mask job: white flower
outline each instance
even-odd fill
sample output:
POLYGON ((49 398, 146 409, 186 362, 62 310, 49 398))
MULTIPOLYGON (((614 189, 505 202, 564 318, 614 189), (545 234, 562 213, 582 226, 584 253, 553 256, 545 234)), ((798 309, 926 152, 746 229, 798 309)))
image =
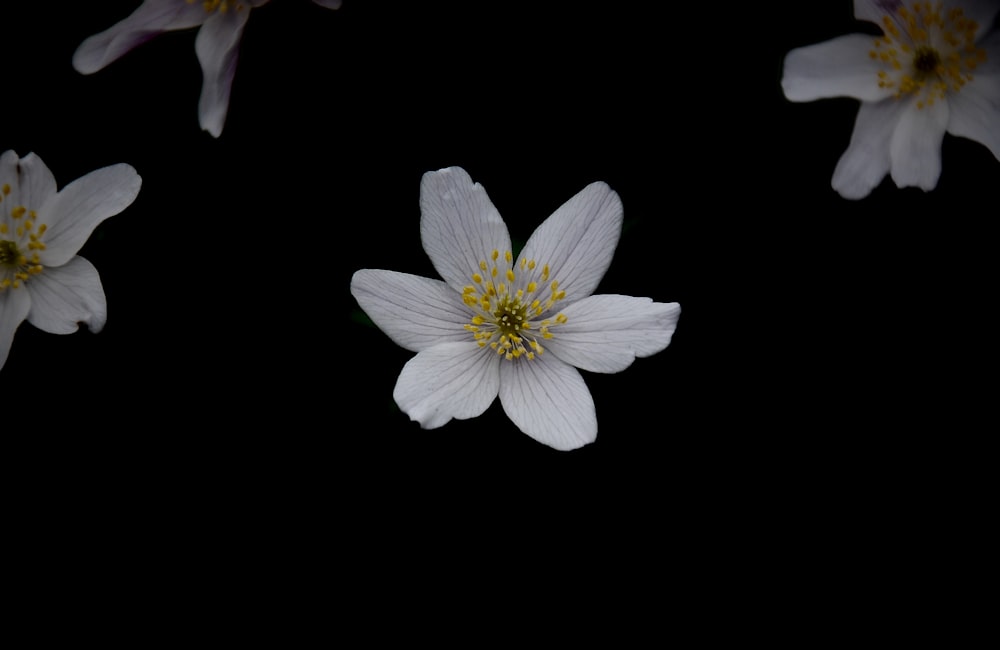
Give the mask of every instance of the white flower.
POLYGON ((16 329, 25 320, 47 332, 64 335, 76 331, 80 322, 85 323, 92 332, 100 332, 106 320, 106 299, 97 270, 90 262, 76 254, 98 224, 128 207, 138 194, 142 180, 130 165, 118 164, 93 171, 57 191, 54 177, 43 161, 31 152, 21 160, 14 151, 6 151, 0 157, 0 369, 5 365, 16 329))
POLYGON ((621 295, 591 295, 609 266, 620 235, 623 212, 618 195, 602 182, 590 184, 543 221, 514 260, 508 229, 483 188, 459 167, 424 174, 421 184, 421 237, 424 249, 443 281, 387 270, 359 270, 353 276, 350 290, 364 311, 395 343, 418 354, 405 364, 394 388, 394 399, 401 409, 424 428, 438 428, 453 418, 466 419, 481 415, 498 395, 508 417, 527 435, 558 450, 570 450, 594 441, 598 432, 594 401, 578 369, 611 374, 630 366, 635 358, 656 354, 670 343, 680 312, 680 305, 621 295))
POLYGON ((981 142, 1000 160, 1000 32, 991 29, 1000 4, 995 0, 949 0, 945 2, 904 2, 900 0, 854 0, 855 18, 878 24, 884 35, 851 34, 789 52, 785 58, 782 84, 786 98, 797 102, 840 96, 852 97, 861 101, 850 143, 835 168, 831 186, 845 198, 860 199, 868 195, 889 173, 898 187, 916 186, 926 191, 935 189, 941 170, 941 144, 945 132, 981 142))
MULTIPOLYGON (((201 127, 215 137, 221 136, 228 109, 230 93, 236 69, 239 45, 244 27, 252 9, 265 4, 270 0, 146 0, 131 15, 104 31, 88 38, 78 47, 73 56, 73 66, 79 73, 90 74, 100 70, 139 45, 164 32, 201 26, 196 37, 195 50, 202 69, 203 82, 199 105, 199 119, 201 127)), ((312 0, 318 5, 333 9, 340 7, 341 0, 312 0)))

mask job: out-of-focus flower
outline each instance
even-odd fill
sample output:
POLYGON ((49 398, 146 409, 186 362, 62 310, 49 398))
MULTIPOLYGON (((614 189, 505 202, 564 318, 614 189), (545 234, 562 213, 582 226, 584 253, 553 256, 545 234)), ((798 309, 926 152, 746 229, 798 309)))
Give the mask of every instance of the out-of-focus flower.
MULTIPOLYGON (((134 48, 164 32, 200 26, 195 43, 195 51, 202 69, 203 82, 199 105, 199 119, 201 127, 215 137, 221 136, 227 114, 231 89, 236 69, 240 40, 251 10, 266 3, 270 0, 146 0, 131 15, 104 31, 88 38, 78 47, 73 57, 74 68, 81 73, 90 74, 100 70, 134 48)), ((341 0, 312 0, 318 5, 333 9, 341 5, 341 0)))
POLYGON ((681 310, 678 304, 622 295, 592 295, 610 264, 620 236, 623 212, 618 195, 602 182, 590 184, 546 219, 528 240, 518 258, 513 257, 508 229, 483 188, 459 167, 426 173, 421 182, 421 237, 424 249, 443 281, 387 270, 359 269, 352 278, 351 291, 363 310, 397 345, 418 353, 403 367, 393 393, 399 407, 424 428, 438 428, 453 418, 464 419, 480 416, 498 396, 507 415, 525 434, 556 449, 569 450, 595 441, 597 433, 596 406, 578 369, 609 374, 626 369, 635 359, 662 351, 670 342, 681 310))
POLYGON ((941 172, 941 145, 945 132, 978 141, 1000 159, 1000 32, 991 29, 1000 6, 998 0, 952 0, 933 2, 904 2, 900 0, 854 0, 855 18, 877 24, 884 35, 851 34, 790 51, 785 58, 782 85, 786 97, 794 102, 841 96, 852 97, 861 101, 849 146, 838 162, 832 178, 832 187, 846 199, 863 199, 889 174, 898 187, 916 186, 926 191, 935 189, 941 172))
POLYGON ((5 365, 16 329, 25 320, 48 333, 63 334, 75 332, 82 321, 92 332, 100 332, 106 321, 106 299, 97 270, 89 261, 76 254, 98 224, 128 207, 138 194, 142 179, 128 164, 117 164, 93 171, 57 191, 54 177, 39 157, 32 153, 20 159, 14 151, 6 151, 0 157, 0 368, 5 365))

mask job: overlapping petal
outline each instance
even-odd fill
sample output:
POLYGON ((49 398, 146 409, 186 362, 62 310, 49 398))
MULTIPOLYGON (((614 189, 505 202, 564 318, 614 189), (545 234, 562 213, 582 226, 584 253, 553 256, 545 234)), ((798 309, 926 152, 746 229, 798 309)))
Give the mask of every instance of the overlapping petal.
POLYGON ((624 370, 638 357, 646 357, 659 352, 670 344, 680 313, 679 303, 657 303, 648 298, 609 294, 591 296, 566 307, 562 311, 568 322, 557 327, 557 334, 545 343, 547 351, 577 368, 593 372, 612 373, 624 370))
POLYGON ((30 296, 22 289, 8 289, 0 290, 0 370, 5 365, 15 333, 20 324, 27 318, 31 304, 30 296))
POLYGON ((165 2, 158 0, 147 0, 130 15, 106 30, 90 37, 83 41, 74 53, 72 60, 74 68, 82 74, 90 74, 102 69, 131 50, 165 31, 188 28, 202 24, 208 16, 201 3, 175 2, 165 2))
POLYGON ((392 394, 400 409, 426 429, 440 427, 452 419, 466 419, 480 416, 498 395, 501 359, 497 354, 485 354, 483 349, 470 339, 469 343, 450 342, 431 347, 420 352, 404 365, 392 394))
POLYGON ((77 255, 64 265, 52 268, 46 268, 44 272, 31 278, 24 286, 30 296, 30 310, 27 316, 28 322, 44 331, 55 334, 68 334, 77 331, 79 323, 84 323, 94 334, 102 330, 107 318, 106 298, 98 272, 91 262, 77 255))
POLYGON ((66 263, 78 252, 97 225, 107 218, 116 215, 130 205, 138 194, 141 184, 141 178, 132 166, 125 164, 115 164, 89 173, 72 182, 51 197, 37 210, 40 221, 46 224, 48 229, 45 236, 46 249, 40 253, 42 264, 47 267, 58 266, 66 263))
POLYGON ((38 156, 32 152, 21 158, 17 164, 18 172, 18 189, 15 200, 16 204, 31 209, 36 209, 44 204, 46 200, 55 195, 57 190, 57 185, 54 177, 50 170, 38 156))
POLYGON ((892 95, 891 89, 879 87, 877 83, 878 65, 869 55, 873 44, 873 36, 859 34, 850 34, 817 44, 791 50, 785 57, 781 84, 785 95, 791 101, 804 102, 833 97, 851 97, 864 101, 879 101, 892 95))
POLYGON ((890 142, 900 114, 911 108, 908 102, 887 101, 876 103, 862 103, 859 109, 849 145, 837 163, 832 180, 832 187, 843 197, 849 199, 860 199, 866 197, 885 177, 890 169, 890 142))
POLYGON ((470 283, 471 275, 480 270, 479 261, 489 260, 493 250, 504 252, 511 249, 510 236, 506 225, 481 185, 474 182, 464 169, 453 167, 423 174, 420 188, 420 235, 424 249, 438 273, 457 292, 470 283))
POLYGON ((504 411, 521 431, 538 441, 559 450, 571 450, 593 442, 597 435, 596 409, 590 392, 578 370, 552 355, 544 354, 527 363, 500 363, 499 395, 504 411))
POLYGON ((522 259, 536 260, 540 264, 546 264, 552 269, 553 279, 558 279, 560 289, 566 292, 566 305, 593 293, 609 267, 621 233, 623 209, 619 196, 606 183, 596 182, 589 185, 561 206, 537 228, 526 243, 520 255, 522 259))
POLYGON ((1000 160, 1000 98, 1000 30, 985 38, 980 45, 987 53, 987 59, 976 69, 974 83, 967 84, 960 93, 956 93, 949 97, 951 109, 947 131, 956 136, 965 137, 984 144, 1000 160))
POLYGON ((351 292, 361 307, 374 323, 398 345, 408 350, 419 352, 442 342, 467 342, 472 340, 469 332, 464 329, 472 315, 454 290, 442 281, 399 272, 384 270, 363 269, 354 273, 351 283, 351 292))
POLYGON ((215 137, 220 137, 228 111, 230 94, 238 60, 239 46, 243 31, 250 11, 237 11, 217 12, 210 17, 199 30, 195 42, 196 54, 202 68, 203 78, 202 90, 199 101, 199 119, 201 127, 215 137))
POLYGON ((928 192, 936 187, 941 171, 941 145, 948 122, 949 107, 947 102, 942 101, 920 109, 914 107, 902 111, 890 141, 890 174, 897 187, 918 187, 928 192))

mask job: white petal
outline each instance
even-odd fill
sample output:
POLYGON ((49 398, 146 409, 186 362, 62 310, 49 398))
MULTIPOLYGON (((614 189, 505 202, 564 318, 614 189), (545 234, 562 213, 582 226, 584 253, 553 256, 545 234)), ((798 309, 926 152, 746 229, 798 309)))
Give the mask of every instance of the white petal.
POLYGON ((4 366, 9 354, 14 335, 18 327, 26 318, 31 306, 30 296, 23 287, 16 289, 0 289, 0 370, 4 366))
POLYGON ((856 19, 871 22, 883 28, 882 18, 895 7, 903 4, 902 0, 854 0, 854 14, 856 19))
POLYGON ((1000 90, 1000 77, 996 78, 994 89, 987 88, 977 76, 976 83, 967 85, 960 93, 956 93, 949 97, 950 113, 947 131, 956 136, 968 138, 983 144, 1000 160, 1000 90))
POLYGON ((45 267, 61 266, 79 251, 97 225, 106 219, 119 213, 131 204, 138 194, 142 181, 134 168, 126 164, 115 164, 92 172, 70 183, 38 209, 38 221, 47 225, 48 229, 43 238, 46 249, 39 254, 45 267))
POLYGON ((74 53, 72 61, 74 69, 83 74, 91 74, 103 68, 136 47, 165 31, 188 28, 198 25, 205 21, 207 15, 199 2, 193 4, 185 2, 163 2, 159 0, 147 0, 126 18, 104 31, 90 37, 83 41, 74 53))
POLYGON ((536 229, 524 246, 519 258, 536 261, 536 276, 546 264, 552 269, 549 281, 558 280, 559 289, 566 292, 566 305, 593 293, 610 264, 620 237, 623 215, 623 207, 618 195, 604 182, 595 182, 586 187, 561 206, 536 229))
POLYGON ((948 122, 949 108, 947 101, 937 101, 934 105, 918 109, 914 106, 902 112, 899 122, 891 138, 890 145, 891 177, 898 187, 915 186, 927 191, 935 188, 941 172, 941 145, 948 122))
POLYGON ((63 266, 45 269, 41 274, 31 277, 24 285, 30 293, 31 307, 27 317, 31 324, 46 332, 57 334, 67 334, 77 331, 79 322, 86 324, 91 331, 96 333, 103 329, 107 315, 106 299, 98 272, 94 266, 84 258, 76 256, 63 266))
POLYGON ((571 450, 593 442, 597 435, 597 423, 595 407, 591 394, 578 370, 551 355, 539 355, 531 360, 523 357, 513 361, 503 361, 500 365, 500 399, 506 413, 520 430, 539 442, 559 450, 571 450))
POLYGON ((14 191, 10 198, 18 204, 30 209, 38 209, 50 198, 56 194, 57 188, 54 176, 41 159, 33 153, 29 153, 17 163, 19 171, 19 186, 17 190, 17 198, 13 199, 14 191))
POLYGON ((501 255, 512 248, 508 229, 482 186, 474 182, 465 171, 457 166, 423 174, 420 187, 420 204, 421 212, 420 231, 423 247, 440 276, 458 292, 471 282, 471 276, 480 270, 479 261, 489 260, 493 250, 499 251, 501 255))
POLYGON ((858 34, 850 34, 817 44, 791 50, 785 57, 781 84, 786 98, 792 101, 802 102, 834 97, 851 97, 864 101, 879 101, 892 95, 891 89, 878 87, 879 63, 868 55, 874 46, 874 36, 858 34))
POLYGON ((215 137, 220 137, 227 115, 232 83, 235 75, 242 32, 251 11, 244 10, 214 14, 202 27, 198 32, 195 43, 196 53, 202 69, 203 83, 199 103, 199 118, 201 127, 215 137))
POLYGON ((636 357, 646 357, 661 351, 669 345, 681 311, 678 303, 657 303, 648 298, 606 294, 591 296, 566 307, 562 312, 567 318, 567 322, 552 328, 553 338, 543 341, 547 351, 575 367, 594 372, 609 373, 619 372, 631 365, 636 357))
POLYGON ((441 427, 452 418, 465 419, 480 416, 490 405, 498 393, 500 357, 489 350, 481 348, 474 342, 464 343, 446 343, 423 350, 405 364, 395 386, 393 396, 400 409, 426 429, 441 427))
POLYGON ((854 200, 864 198, 884 179, 890 168, 890 140, 902 113, 908 106, 908 102, 892 101, 885 101, 877 103, 862 103, 857 115, 849 146, 839 160, 835 169, 832 180, 832 187, 845 198, 854 200))
POLYGON ((442 281, 394 271, 363 269, 352 275, 351 292, 365 313, 397 344, 406 349, 418 352, 443 342, 467 342, 472 340, 472 334, 463 328, 471 322, 472 314, 465 306, 458 293, 442 281))
POLYGON ((320 6, 331 9, 337 9, 342 5, 342 0, 313 0, 314 3, 320 6))
POLYGON ((997 15, 1000 10, 1000 3, 995 0, 952 0, 952 4, 962 8, 965 17, 973 19, 977 24, 977 28, 973 39, 978 41, 983 35, 991 30, 997 15))

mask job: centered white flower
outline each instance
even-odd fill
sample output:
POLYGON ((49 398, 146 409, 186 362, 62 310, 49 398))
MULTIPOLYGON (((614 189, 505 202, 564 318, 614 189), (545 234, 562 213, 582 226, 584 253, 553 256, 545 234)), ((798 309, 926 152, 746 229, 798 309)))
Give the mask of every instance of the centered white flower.
POLYGON ((98 273, 90 262, 76 254, 99 223, 123 210, 134 201, 142 180, 131 166, 124 164, 112 165, 87 174, 57 192, 55 178, 42 161, 31 152, 21 160, 14 151, 6 151, 0 157, 0 369, 5 365, 16 329, 25 320, 48 333, 63 334, 75 332, 82 321, 92 332, 100 332, 106 320, 106 299, 98 273))
POLYGON ((854 0, 855 18, 876 23, 884 32, 880 37, 855 33, 791 51, 785 58, 782 84, 786 97, 793 101, 807 101, 843 95, 862 100, 849 146, 836 165, 831 186, 845 198, 859 199, 868 195, 889 173, 898 187, 915 186, 927 191, 936 187, 941 171, 941 143, 945 132, 981 142, 1000 160, 1000 32, 990 31, 1000 6, 998 0, 949 0, 945 2, 904 2, 900 0, 854 0))
POLYGON ((618 195, 603 183, 592 183, 564 204, 538 227, 515 259, 508 230, 483 188, 459 167, 426 173, 421 182, 421 237, 424 248, 444 282, 394 271, 365 269, 355 272, 350 290, 364 311, 395 343, 418 354, 403 367, 393 394, 399 407, 424 428, 438 428, 453 418, 466 419, 481 415, 498 395, 507 415, 524 433, 547 445, 566 451, 596 440, 597 422, 593 399, 577 368, 602 373, 621 372, 635 360, 663 350, 672 338, 680 312, 680 305, 621 295, 592 295, 610 263, 620 235, 623 211, 618 195))
MULTIPOLYGON (((78 47, 73 57, 74 68, 80 73, 90 74, 102 69, 131 50, 163 32, 191 28, 200 26, 195 43, 196 54, 202 69, 203 82, 199 105, 199 119, 201 127, 215 137, 221 136, 227 114, 232 83, 235 75, 240 39, 251 9, 265 4, 270 0, 146 0, 131 15, 104 31, 88 38, 78 47)), ((312 0, 318 5, 333 9, 339 8, 342 0, 312 0)))

